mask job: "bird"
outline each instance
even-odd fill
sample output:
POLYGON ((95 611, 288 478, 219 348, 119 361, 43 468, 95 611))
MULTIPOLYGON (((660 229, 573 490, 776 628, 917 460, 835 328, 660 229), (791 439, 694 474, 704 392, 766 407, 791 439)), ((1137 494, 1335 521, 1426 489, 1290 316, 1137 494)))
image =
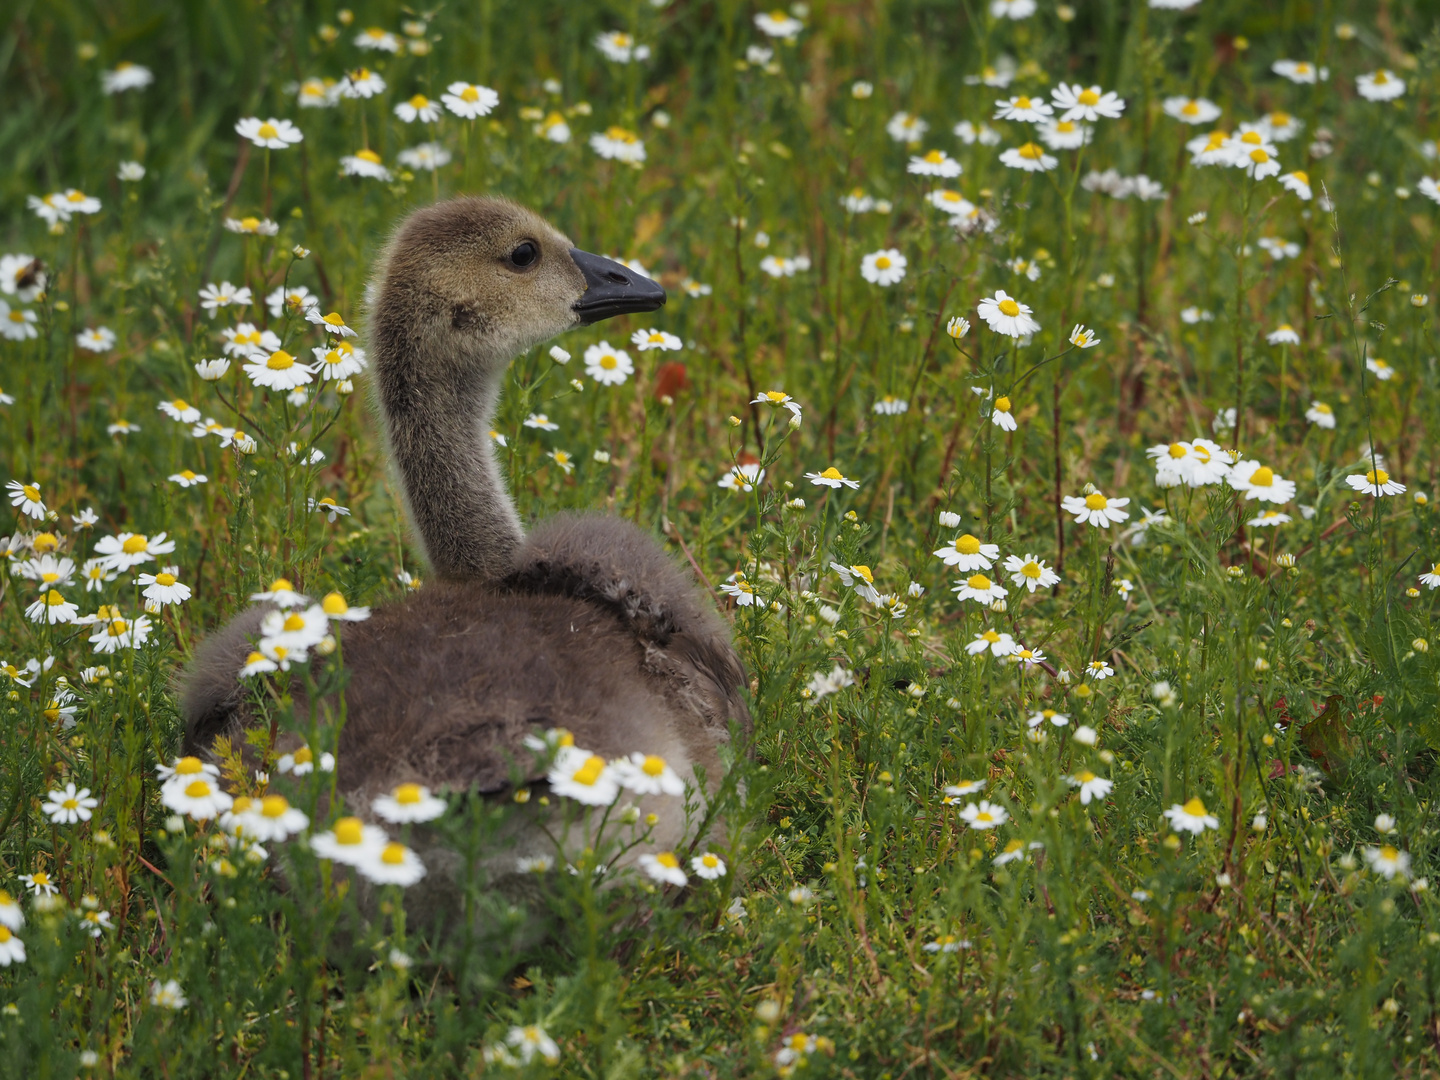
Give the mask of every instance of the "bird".
MULTIPOLYGON (((747 739, 752 729, 745 669, 713 600, 651 534, 627 521, 598 513, 560 512, 525 529, 507 490, 489 435, 504 375, 515 356, 568 330, 622 314, 656 311, 667 299, 662 286, 617 262, 580 250, 539 215, 507 199, 469 196, 416 209, 399 225, 377 262, 368 293, 368 341, 374 401, 413 537, 429 569, 421 587, 342 628, 344 718, 335 755, 336 787, 349 813, 371 821, 370 801, 404 783, 498 799, 514 792, 516 768, 533 796, 545 794, 545 772, 525 740, 561 728, 577 746, 610 761, 639 752, 660 757, 682 778, 716 788, 734 739, 747 739)), ((214 759, 214 741, 223 735, 238 747, 256 719, 239 675, 270 606, 263 602, 241 613, 202 642, 181 682, 184 753, 214 759)), ((497 881, 550 846, 536 817, 534 827, 520 827, 485 864, 497 881)), ((456 853, 416 846, 430 870, 431 913, 456 911, 456 853)), ((640 811, 659 815, 650 842, 660 851, 681 845, 686 825, 679 800, 665 795, 636 799, 640 811)), ((554 814, 557 808, 533 797, 523 811, 554 814)), ((340 713, 338 699, 317 712, 330 723, 340 713)), ((300 717, 306 708, 298 678, 291 683, 300 717)))

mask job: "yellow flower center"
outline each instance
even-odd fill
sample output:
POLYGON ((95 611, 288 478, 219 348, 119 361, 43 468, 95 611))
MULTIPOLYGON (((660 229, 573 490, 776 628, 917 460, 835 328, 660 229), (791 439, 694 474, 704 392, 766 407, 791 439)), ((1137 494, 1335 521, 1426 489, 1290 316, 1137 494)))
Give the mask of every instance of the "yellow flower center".
POLYGON ((1210 134, 1205 150, 1212 151, 1220 149, 1229 136, 1223 131, 1215 131, 1210 134))
POLYGON ((253 651, 248 654, 245 662, 245 666, 248 667, 253 664, 266 659, 259 651, 253 651))
POLYGON ((48 606, 56 606, 63 605, 65 601, 62 595, 57 591, 53 589, 47 593, 46 601, 48 606))
POLYGON ((25 321, 25 313, 19 309, 10 311, 8 318, 13 322, 20 323, 25 321))
POLYGON ((1274 473, 1269 467, 1261 466, 1252 474, 1249 482, 1253 486, 1269 487, 1273 485, 1274 481, 1274 473))
POLYGON ((412 805, 420 803, 422 797, 420 785, 413 783, 405 783, 396 787, 393 794, 394 800, 398 803, 404 805, 412 805))
POLYGON ((313 763, 314 758, 313 753, 308 746, 303 746, 293 753, 293 759, 296 765, 313 763))
POLYGON ((289 809, 290 805, 285 797, 275 794, 266 796, 261 802, 261 812, 263 816, 274 819, 282 817, 289 809))
POLYGON ((349 846, 359 845, 363 839, 363 825, 359 818, 347 817, 338 820, 334 828, 334 834, 337 844, 349 846))
POLYGON ((856 575, 862 578, 868 583, 873 584, 874 580, 871 570, 868 566, 856 564, 850 568, 856 575))
POLYGON ((276 127, 267 121, 262 123, 257 130, 257 134, 261 137, 267 139, 272 139, 277 138, 279 133, 276 127))
POLYGON ((1259 133, 1254 131, 1245 132, 1241 137, 1241 141, 1251 145, 1259 145, 1263 140, 1259 133))
POLYGON ((892 261, 888 256, 882 255, 876 259, 875 264, 876 268, 882 270, 890 268, 892 264, 892 261))
POLYGON ((186 469, 181 471, 180 475, 188 481, 195 479, 196 475, 192 470, 186 469))
POLYGON ((655 755, 647 755, 644 760, 641 766, 642 771, 648 776, 655 777, 662 775, 666 767, 666 763, 664 759, 655 755))
POLYGON ((273 353, 266 362, 266 367, 272 370, 286 370, 294 366, 295 360, 293 356, 287 352, 280 350, 273 353))
POLYGON ((987 576, 977 573, 969 578, 967 584, 970 589, 981 592, 986 592, 990 590, 992 586, 992 582, 987 576))
POLYGON ((1295 72, 1298 74, 1308 74, 1310 70, 1310 65, 1306 62, 1300 62, 1295 65, 1295 72))
POLYGON ((339 616, 348 612, 349 606, 341 594, 333 592, 324 597, 321 603, 322 609, 329 616, 339 616))
POLYGON ((1262 148, 1257 148, 1249 152, 1250 159, 1257 164, 1264 164, 1270 160, 1270 155, 1262 148))
POLYGON ((1291 174, 1298 182, 1308 187, 1309 185, 1309 178, 1307 172, 1300 170, 1296 170, 1291 174))
POLYGON ((993 814, 988 811, 980 811, 975 818, 976 822, 991 822, 995 820, 993 814))
POLYGON ((418 111, 426 108, 430 105, 428 98, 421 94, 415 94, 409 101, 410 106, 418 111))
POLYGON ((1057 123, 1055 130, 1058 133, 1070 134, 1076 131, 1077 127, 1075 123, 1071 121, 1061 121, 1057 123))
POLYGON ((820 474, 823 478, 833 480, 841 480, 845 478, 834 466, 829 467, 820 474))
POLYGON ((468 103, 475 103, 479 98, 479 93, 476 87, 472 86, 467 86, 459 96, 468 103))
POLYGON ((1389 482, 1389 476, 1388 472, 1382 469, 1367 471, 1366 478, 1368 483, 1373 484, 1383 485, 1389 482))
POLYGON ((303 629, 306 625, 303 617, 295 612, 286 617, 282 625, 285 632, 294 632, 303 629))
POLYGON ((366 162, 377 165, 382 163, 381 157, 374 151, 367 148, 357 151, 355 157, 366 162))
POLYGON ((1180 459, 1187 456, 1187 449, 1180 443, 1173 443, 1169 445, 1168 452, 1169 456, 1173 459, 1180 459))
POLYGON ((191 782, 185 787, 184 791, 187 797, 194 798, 204 798, 212 793, 211 787, 207 781, 203 779, 196 779, 191 782))
POLYGON ((606 370, 613 370, 618 367, 619 360, 612 354, 607 353, 600 358, 599 362, 599 366, 606 370))
POLYGON ((243 231, 248 232, 256 232, 260 225, 260 219, 252 216, 242 218, 240 223, 243 231))
POLYGON ((52 533, 46 532, 35 536, 32 541, 32 548, 36 553, 41 554, 55 551, 59 544, 58 538, 52 533))
POLYGON ((1381 859, 1387 862, 1393 862, 1397 860, 1399 855, 1398 849, 1391 845, 1383 845, 1380 850, 1380 855, 1381 859))
POLYGON ((38 487, 28 484, 22 486, 22 493, 26 499, 37 502, 41 500, 41 493, 38 487))
POLYGON ((191 756, 187 756, 179 759, 174 768, 175 775, 196 775, 203 773, 203 766, 201 761, 197 757, 191 756))
POLYGON ((1019 156, 1031 160, 1039 160, 1043 155, 1043 150, 1040 146, 1033 142, 1027 142, 1018 149, 1019 156))
POLYGON ((1331 407, 1324 403, 1315 403, 1313 407, 1316 412, 1327 415, 1332 413, 1331 407))
POLYGON ((385 846, 380 857, 381 861, 387 865, 396 866, 402 865, 405 860, 406 850, 404 846, 397 842, 391 842, 385 846))
POLYGON ((1087 770, 1079 773, 1075 776, 1076 780, 1083 784, 1092 781, 1096 778, 1096 774, 1087 770))
POLYGON ((945 189, 940 192, 940 196, 943 201, 955 203, 963 200, 963 198, 959 192, 953 190, 945 189))
POLYGON ((82 192, 78 191, 72 191, 67 195, 67 199, 71 202, 77 203, 85 200, 86 196, 82 192))
POLYGON ((1032 560, 1023 564, 1019 572, 1026 577, 1033 579, 1039 579, 1042 574, 1041 568, 1037 562, 1032 560))
POLYGON ((993 643, 1000 640, 1000 635, 992 629, 984 632, 981 637, 988 642, 993 643))
POLYGON ((670 852, 661 852, 656 857, 656 862, 667 869, 674 869, 678 868, 679 864, 678 860, 674 854, 670 852))
POLYGON ((1014 300, 1007 297, 998 302, 997 306, 1000 312, 1009 317, 1017 317, 1020 313, 1020 309, 1018 303, 1014 300))
POLYGON ((0 923, 0 944, 6 944, 11 940, 12 934, 8 927, 0 923))
POLYGON ((701 863, 708 869, 715 869, 719 864, 719 859, 714 855, 709 852, 701 856, 701 863))
POLYGON ((1185 814, 1194 817, 1204 817, 1207 813, 1206 808, 1201 800, 1197 797, 1193 797, 1185 803, 1182 808, 1185 814))
POLYGON ((47 873, 41 871, 31 875, 32 883, 38 886, 48 885, 50 881, 47 873))
POLYGON ((1278 111, 1270 114, 1269 120, 1272 126, 1279 127, 1289 126, 1291 119, 1291 115, 1282 111, 1278 111))
POLYGON ((1108 500, 1103 494, 1097 493, 1093 493, 1085 497, 1085 504, 1088 509, 1093 510, 1102 510, 1106 508, 1108 504, 1108 500))
POLYGON ((945 157, 944 153, 937 149, 933 149, 924 155, 924 159, 927 163, 934 164, 938 164, 942 162, 945 157))
POLYGON ((1032 106, 1031 98, 1023 95, 1016 98, 1013 104, 1013 108, 1019 110, 1029 110, 1032 106))
POLYGON ((995 400, 994 405, 995 412, 1008 413, 1011 411, 1011 400, 1006 396, 1001 396, 995 400))
POLYGON ((957 552, 967 555, 974 555, 980 552, 981 544, 979 539, 968 533, 958 538, 954 541, 954 546, 957 552))
POLYGON ((1198 104, 1193 100, 1189 100, 1180 110, 1185 116, 1197 116, 1200 110, 1198 104))
POLYGON ((1376 85, 1382 85, 1388 83, 1389 78, 1384 70, 1381 70, 1376 73, 1372 82, 1376 85))
POLYGON ((597 783, 605 767, 604 759, 596 755, 591 755, 586 760, 572 775, 572 781, 588 786, 592 786, 597 783))
POLYGON ((1093 106, 1099 103, 1100 97, 1098 93, 1092 88, 1086 88, 1079 94, 1077 99, 1079 103, 1088 106, 1093 106))

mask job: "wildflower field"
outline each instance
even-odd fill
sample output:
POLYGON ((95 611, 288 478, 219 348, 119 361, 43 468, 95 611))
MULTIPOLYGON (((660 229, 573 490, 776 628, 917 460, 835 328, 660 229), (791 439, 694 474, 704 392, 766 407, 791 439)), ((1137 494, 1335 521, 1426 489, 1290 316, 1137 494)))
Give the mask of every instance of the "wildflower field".
POLYGON ((812 0, 769 12, 726 0, 448 4, 16 0, 0 24, 0 351, 0 691, 0 1076, 1151 1077, 1414 1077, 1440 1074, 1440 907, 1427 881, 1438 869, 1440 375, 1434 313, 1440 305, 1440 23, 1430 3, 1311 0, 812 0), (489 435, 523 520, 581 507, 628 518, 657 536, 732 624, 754 725, 707 790, 680 780, 650 746, 608 763, 539 724, 529 745, 550 781, 491 795, 408 783, 362 807, 335 798, 340 721, 306 702, 344 685, 346 629, 428 580, 368 389, 367 285, 389 235, 410 210, 462 193, 505 195, 668 289, 665 308, 575 330, 514 359, 489 435), (199 643, 236 612, 267 601, 275 609, 237 680, 271 721, 203 759, 183 755, 179 685, 199 643), (574 832, 587 804, 607 806, 601 828, 509 869, 527 895, 492 888, 512 818, 541 808, 574 832), (460 898, 441 932, 415 915, 440 847, 459 868, 460 898), (634 806, 640 796, 667 798, 669 823, 634 806), (684 841, 663 851, 655 836, 679 821, 684 841))

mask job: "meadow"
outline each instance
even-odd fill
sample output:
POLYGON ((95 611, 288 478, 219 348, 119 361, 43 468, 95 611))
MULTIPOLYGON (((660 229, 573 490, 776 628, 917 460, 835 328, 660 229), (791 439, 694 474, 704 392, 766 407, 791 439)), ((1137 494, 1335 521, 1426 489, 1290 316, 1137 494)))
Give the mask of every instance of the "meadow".
POLYGON ((1440 907, 1433 898, 1440 724, 1440 529, 1436 520, 1440 387, 1433 313, 1440 304, 1440 24, 1428 3, 1313 0, 811 0, 768 12, 728 0, 436 4, 310 0, 17 1, 0 24, 0 477, 7 484, 0 596, 0 1076, 19 1076, 1094 1077, 1421 1077, 1440 1073, 1440 907), (479 860, 532 797, 568 807, 563 789, 488 799, 446 790, 394 810, 395 866, 414 867, 411 835, 429 829, 471 867, 453 935, 407 926, 404 897, 418 875, 361 867, 381 899, 364 906, 334 858, 347 826, 333 795, 338 731, 290 693, 344 685, 344 617, 427 585, 368 396, 366 286, 378 253, 407 211, 459 193, 504 194, 668 288, 664 309, 575 330, 513 362, 492 434, 522 517, 586 507, 626 517, 659 535, 732 623, 755 723, 712 801, 694 788, 673 797, 689 846, 661 853, 625 794, 580 866, 531 863, 543 924, 489 888, 479 860), (303 663, 262 644, 238 673, 274 720, 206 773, 182 761, 176 681, 205 635, 259 595, 324 597, 321 632, 303 663), (305 737, 302 754, 275 752, 277 731, 305 737))

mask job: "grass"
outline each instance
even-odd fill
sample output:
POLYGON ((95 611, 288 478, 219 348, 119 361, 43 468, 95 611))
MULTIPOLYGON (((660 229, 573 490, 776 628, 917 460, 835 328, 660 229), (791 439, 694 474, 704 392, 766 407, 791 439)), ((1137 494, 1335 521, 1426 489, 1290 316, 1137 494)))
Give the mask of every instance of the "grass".
MULTIPOLYGON (((0 977, 0 1073, 33 1077, 454 1075, 679 1076, 1431 1076, 1440 1068, 1440 927, 1431 890, 1440 717, 1433 587, 1440 397, 1434 333, 1440 210, 1419 183, 1433 164, 1440 36, 1427 5, 1204 1, 1186 13, 1106 0, 998 19, 981 3, 811 3, 793 40, 768 38, 733 0, 597 7, 483 0, 422 15, 388 3, 105 3, 14 4, 0 33, 2 250, 40 258, 48 284, 10 309, 33 312, 35 336, 0 340, 0 434, 5 478, 40 485, 42 517, 16 512, 0 579, 0 885, 14 900, 0 977), (504 193, 543 212, 584 248, 639 260, 672 291, 665 311, 568 334, 566 367, 540 349, 515 360, 496 425, 521 514, 597 506, 647 526, 705 579, 747 663, 756 734, 714 807, 726 824, 704 840, 730 872, 677 890, 626 870, 606 889, 588 873, 539 875, 552 930, 540 945, 485 881, 477 858, 522 808, 453 794, 435 830, 469 865, 464 903, 493 929, 433 940, 407 926, 398 885, 365 907, 297 837, 249 859, 211 823, 171 814, 155 774, 181 742, 173 681, 202 637, 280 575, 308 593, 379 605, 422 577, 358 374, 352 395, 329 380, 293 404, 232 371, 209 383, 194 369, 242 318, 274 332, 304 362, 323 335, 264 296, 299 285, 364 333, 364 286, 378 248, 408 209, 460 191, 504 193), (133 573, 174 563, 194 595, 153 615, 145 642, 98 654, 99 628, 29 619, 41 554, 87 561, 107 536, 165 531, 174 553, 60 598, 132 625, 143 604, 133 573), (1126 109, 1042 174, 1002 165, 1030 125, 993 119, 997 97, 1046 95, 1062 79, 1118 91, 1126 109), (1207 437, 1297 484, 1293 499, 1262 504, 1232 484, 1161 487, 1146 447, 1207 437), (933 555, 963 532, 1059 571, 1058 588, 1010 589, 1003 610, 953 595, 958 572, 933 555), (1186 140, 1280 112, 1282 173, 1305 170, 1313 198, 1225 165, 1195 166, 1186 140), (483 120, 404 124, 391 107, 459 79, 496 88, 501 104, 483 120), (634 377, 607 388, 584 371, 584 347, 653 324, 683 339, 679 353, 632 352, 634 377), (301 109, 294 85, 366 64, 388 84, 378 97, 301 109), (1031 308, 1041 328, 1029 341, 992 332, 975 308, 1001 287, 1031 308), (1088 484, 1127 503, 1128 520, 1100 530, 1059 511, 1088 484), (25 199, 74 187, 103 205, 49 229, 25 199), (156 409, 177 398, 255 440, 247 454, 156 409), (290 118, 305 137, 267 152, 233 133, 248 116, 290 118), (588 139, 615 124, 644 140, 644 165, 602 160, 588 139), (89 820, 56 825, 41 807, 70 782, 98 800, 89 820), (1037 667, 965 648, 987 629, 1046 654, 1037 667), (908 260, 904 279, 883 288, 861 276, 864 256, 893 247, 908 260), (592 39, 618 27, 653 51, 642 63, 608 61, 592 39), (945 185, 964 192, 982 228, 958 229, 926 196, 945 185), (1173 95, 1213 100, 1222 119, 1190 128, 1165 112, 1173 95), (154 84, 107 96, 100 77, 124 60, 151 68, 154 84), (909 174, 906 162, 934 146, 964 165, 957 180, 909 174), (368 146, 392 172, 386 181, 341 175, 340 159, 368 146), (253 292, 250 307, 203 310, 201 288, 224 281, 253 292), (1406 84, 1394 101, 1366 101, 1355 78, 1383 68, 1406 84), (844 585, 832 564, 866 566, 888 601, 876 605, 844 585), (400 151, 433 139, 452 159, 436 172, 400 164, 400 151), (1377 499, 1346 483, 1382 466, 1406 491, 1377 499), (1284 57, 1328 68, 1328 79, 1297 84, 1271 70, 1284 57), (355 35, 373 25, 399 37, 401 53, 358 50, 355 35), (913 147, 886 132, 902 109, 930 126, 913 147), (750 493, 717 482, 744 464, 765 469, 750 493), (793 395, 804 419, 752 399, 772 388, 793 395), (235 234, 224 222, 273 219, 278 236, 235 234), (833 466, 860 486, 828 489, 805 478, 833 466), (961 120, 995 129, 999 145, 951 133, 961 120), (103 325, 115 339, 90 352, 76 335, 103 325), (40 872, 59 888, 43 901, 20 878, 40 872), (329 496, 351 512, 332 522, 308 501, 329 496), (988 67, 1014 73, 1008 89, 975 80, 988 67), (1076 323, 1099 335, 1094 349, 1070 345, 1076 323), (1085 773, 1113 784, 1082 803, 1085 773), (1003 395, 1016 430, 990 422, 1003 395), (1268 506, 1292 520, 1250 524, 1268 506), (1268 343, 1288 323, 1299 344, 1268 343)), ((335 726, 291 708, 288 685, 337 686, 344 665, 319 658, 269 682, 276 726, 333 749, 335 726)), ((590 858, 647 849, 645 825, 616 817, 590 858)), ((319 833, 333 774, 315 770, 295 789, 319 833)), ((236 758, 223 779, 236 794, 260 791, 236 758)))

